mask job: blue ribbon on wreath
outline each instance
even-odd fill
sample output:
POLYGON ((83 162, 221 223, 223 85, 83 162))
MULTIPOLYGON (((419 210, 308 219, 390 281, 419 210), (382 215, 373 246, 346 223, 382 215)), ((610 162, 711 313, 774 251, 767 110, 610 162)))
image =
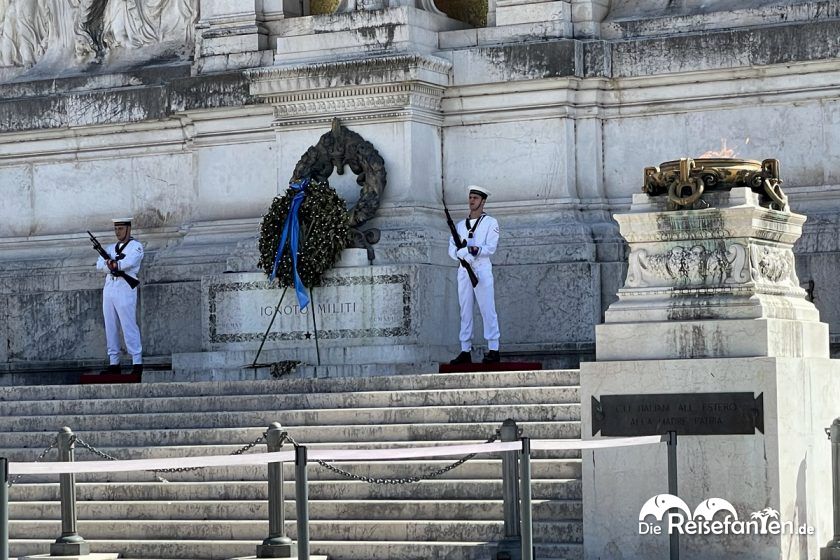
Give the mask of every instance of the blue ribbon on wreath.
POLYGON ((300 227, 299 218, 299 211, 306 194, 306 189, 310 184, 309 177, 289 184, 291 190, 296 191, 283 227, 281 238, 275 258, 270 278, 271 282, 275 279, 281 258, 288 238, 292 262, 295 291, 299 302, 301 311, 309 304, 309 298, 297 269, 300 227))

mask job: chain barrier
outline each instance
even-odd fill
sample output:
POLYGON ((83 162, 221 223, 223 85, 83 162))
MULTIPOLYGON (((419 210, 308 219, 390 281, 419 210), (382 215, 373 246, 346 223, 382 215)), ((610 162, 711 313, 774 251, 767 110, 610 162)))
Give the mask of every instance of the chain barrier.
MULTIPOLYGON (((166 469, 158 469, 146 471, 152 473, 159 482, 168 483, 169 481, 158 474, 162 472, 173 473, 177 473, 194 471, 206 468, 207 467, 178 467, 166 469)), ((73 441, 93 454, 110 461, 117 461, 118 459, 108 454, 97 449, 80 438, 80 437, 73 435, 73 441)), ((229 454, 233 456, 244 454, 266 439, 267 431, 261 434, 261 436, 237 450, 229 454)))
MULTIPOLYGON (((442 468, 420 476, 395 478, 376 478, 363 476, 351 473, 321 460, 316 460, 317 464, 343 477, 372 484, 393 485, 416 483, 425 480, 431 480, 439 477, 459 467, 475 457, 478 453, 472 453, 442 468)), ((100 450, 85 441, 77 435, 73 435, 71 441, 93 454, 108 461, 118 461, 119 459, 100 450)), ((168 483, 169 481, 157 474, 164 472, 177 473, 194 471, 206 468, 207 467, 178 467, 166 469, 157 469, 146 472, 152 472, 159 482, 168 483)), ((233 456, 244 454, 265 440, 268 432, 266 430, 260 437, 229 454, 233 456)), ((35 462, 41 462, 51 450, 57 447, 58 436, 50 444, 38 457, 35 462)), ((287 432, 282 432, 281 437, 281 445, 286 442, 290 443, 296 448, 300 446, 287 432)), ((500 435, 496 433, 485 441, 485 443, 494 443, 500 435)), ((23 475, 18 475, 8 482, 9 488, 23 475)))
MULTIPOLYGON (((37 463, 42 461, 51 450, 57 447, 58 443, 58 436, 56 436, 48 446, 48 447, 41 452, 38 456, 35 461, 37 463)), ((7 482, 7 486, 10 488, 24 475, 16 475, 7 482)))
MULTIPOLYGON (((451 464, 426 474, 415 477, 391 478, 378 478, 368 477, 351 473, 328 463, 322 460, 316 460, 315 462, 326 469, 346 478, 360 481, 372 484, 389 485, 395 485, 416 483, 426 480, 431 480, 439 477, 457 468, 475 457, 478 453, 472 453, 458 460, 451 464)), ((284 440, 290 443, 296 448, 300 446, 291 436, 285 433, 284 440)), ((500 434, 496 433, 483 443, 494 443, 498 438, 500 434)))

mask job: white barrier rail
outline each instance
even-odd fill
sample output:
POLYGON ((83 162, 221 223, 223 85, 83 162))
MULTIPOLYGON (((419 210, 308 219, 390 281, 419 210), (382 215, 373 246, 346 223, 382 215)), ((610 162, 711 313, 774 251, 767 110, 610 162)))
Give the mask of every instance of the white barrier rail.
MULTIPOLYGON (((520 507, 522 512, 521 523, 522 530, 521 551, 523 560, 532 560, 533 548, 532 540, 530 455, 532 450, 569 450, 600 449, 657 444, 668 441, 668 436, 624 437, 582 441, 556 440, 532 440, 524 438, 518 440, 476 444, 376 449, 312 449, 301 445, 292 450, 253 454, 132 460, 72 462, 72 454, 68 462, 8 462, 0 457, 0 486, 0 560, 9 560, 8 525, 8 492, 7 481, 9 476, 40 474, 56 474, 73 486, 73 475, 84 473, 124 472, 137 471, 158 471, 176 468, 194 468, 269 464, 270 473, 274 464, 295 461, 299 537, 297 551, 299 560, 309 560, 308 526, 308 499, 306 465, 309 461, 373 460, 378 461, 456 456, 495 453, 513 453, 519 457, 521 490, 520 507)), ((281 516, 278 529, 282 532, 283 523, 281 516)), ((75 495, 73 495, 73 509, 75 509, 75 495)), ((71 431, 65 427, 66 435, 71 431)), ((264 544, 271 542, 271 536, 264 544)), ((72 517, 75 524, 75 512, 72 517)))
MULTIPOLYGON (((292 450, 281 452, 215 456, 109 461, 59 462, 43 462, 37 463, 9 462, 9 475, 44 474, 71 474, 162 470, 174 468, 190 468, 253 465, 294 461, 296 452, 292 450)), ((326 460, 392 460, 440 457, 522 450, 522 441, 406 448, 395 448, 360 450, 332 449, 309 449, 308 456, 309 461, 326 460)), ((616 438, 582 441, 550 440, 531 440, 531 450, 562 450, 595 449, 656 444, 665 441, 662 436, 644 436, 642 437, 616 438)))

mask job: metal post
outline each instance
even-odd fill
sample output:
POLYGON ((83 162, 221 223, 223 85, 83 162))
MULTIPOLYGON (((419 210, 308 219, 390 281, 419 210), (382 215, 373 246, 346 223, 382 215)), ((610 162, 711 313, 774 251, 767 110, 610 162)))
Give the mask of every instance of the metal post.
MULTIPOLYGON (((71 473, 59 474, 60 480, 61 519, 62 534, 55 542, 50 545, 50 556, 84 556, 90 553, 89 544, 77 532, 75 475, 71 473)), ((63 427, 58 434, 58 441, 59 461, 74 462, 74 454, 75 438, 70 427, 63 427)))
POLYGON ((533 542, 532 510, 531 497, 531 473, 530 450, 530 439, 526 437, 521 439, 522 443, 522 448, 520 451, 520 482, 521 486, 520 490, 521 502, 521 552, 522 560, 533 560, 534 555, 533 542))
MULTIPOLYGON (((292 539, 285 535, 285 504, 283 462, 268 463, 268 497, 269 519, 269 535, 262 543, 256 547, 256 554, 258 558, 291 558, 297 554, 297 549, 292 539)), ((287 434, 282 429, 281 424, 274 422, 269 426, 266 436, 268 453, 281 451, 287 434)))
POLYGON ((309 560, 309 521, 308 504, 307 467, 307 448, 304 446, 298 446, 295 451, 295 476, 297 523, 298 560, 309 560))
MULTIPOLYGON (((667 431, 668 438, 667 442, 668 464, 668 490, 670 495, 678 496, 677 465, 677 431, 667 431)), ((678 531, 673 531, 670 535, 669 549, 670 553, 669 560, 679 560, 679 535, 678 531)))
MULTIPOLYGON (((518 452, 514 450, 502 452, 502 483, 504 526, 504 537, 496 549, 494 559, 499 560, 520 560, 521 552, 519 496, 518 452)), ((520 436, 519 429, 514 419, 506 419, 498 432, 502 442, 518 441, 520 436)))
POLYGON ((8 483, 9 479, 8 472, 8 459, 0 457, 0 560, 9 560, 9 527, 8 523, 9 517, 9 490, 8 483))
POLYGON ((834 537, 820 552, 820 556, 821 560, 840 560, 840 418, 836 418, 832 423, 830 428, 826 430, 831 441, 832 457, 832 478, 833 500, 833 521, 834 537))

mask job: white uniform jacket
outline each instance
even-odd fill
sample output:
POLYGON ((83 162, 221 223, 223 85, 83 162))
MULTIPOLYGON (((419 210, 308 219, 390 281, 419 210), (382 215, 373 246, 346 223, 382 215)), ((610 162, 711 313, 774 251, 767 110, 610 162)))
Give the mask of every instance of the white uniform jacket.
MULTIPOLYGON (((125 257, 117 261, 117 267, 128 275, 134 278, 138 278, 142 260, 144 256, 144 250, 142 244, 132 237, 121 250, 125 257)), ((96 262, 97 269, 107 272, 106 282, 110 280, 110 271, 104 259, 101 255, 96 262)), ((105 247, 106 252, 112 257, 112 261, 116 259, 116 242, 105 247)), ((122 278, 117 278, 120 282, 124 282, 122 278)))
MULTIPOLYGON (((474 270, 487 269, 491 267, 490 257, 495 253, 498 245, 499 235, 499 226, 497 220, 484 213, 479 219, 478 225, 475 225, 475 220, 470 220, 470 224, 474 227, 473 234, 473 240, 475 245, 478 249, 478 254, 474 256, 471 255, 466 259, 471 265, 474 270)), ((462 240, 466 240, 469 238, 465 219, 457 223, 456 228, 462 240)), ((450 237, 448 253, 453 260, 458 260, 456 253, 458 248, 456 247, 454 239, 450 237)))

